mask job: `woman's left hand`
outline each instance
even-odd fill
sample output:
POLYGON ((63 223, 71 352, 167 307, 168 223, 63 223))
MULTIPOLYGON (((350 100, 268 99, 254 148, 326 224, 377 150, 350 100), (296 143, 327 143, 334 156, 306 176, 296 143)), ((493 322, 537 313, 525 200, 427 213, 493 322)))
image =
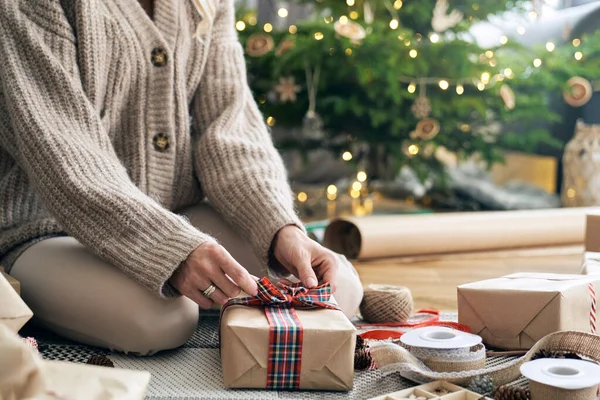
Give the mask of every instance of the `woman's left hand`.
POLYGON ((301 230, 295 226, 291 225, 283 228, 279 231, 275 239, 273 251, 275 257, 279 263, 300 280, 304 286, 310 288, 326 282, 330 283, 333 292, 335 292, 337 280, 338 267, 338 258, 330 251, 311 239, 301 230))

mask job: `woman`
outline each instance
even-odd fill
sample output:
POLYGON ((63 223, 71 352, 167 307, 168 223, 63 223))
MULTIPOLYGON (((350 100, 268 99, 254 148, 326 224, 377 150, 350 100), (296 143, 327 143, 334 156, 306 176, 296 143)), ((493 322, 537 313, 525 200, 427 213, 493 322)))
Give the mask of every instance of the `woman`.
POLYGON ((267 272, 280 276, 295 275, 308 287, 327 281, 336 288, 336 299, 349 317, 360 302, 362 291, 356 272, 346 260, 308 239, 294 210, 285 170, 247 85, 243 53, 234 29, 234 0, 13 0, 0 2, 0 50, 3 56, 0 77, 0 261, 22 285, 22 295, 42 325, 73 340, 126 352, 148 354, 182 345, 194 331, 198 317, 198 307, 209 308, 241 293, 256 294, 257 287, 253 276, 267 272))

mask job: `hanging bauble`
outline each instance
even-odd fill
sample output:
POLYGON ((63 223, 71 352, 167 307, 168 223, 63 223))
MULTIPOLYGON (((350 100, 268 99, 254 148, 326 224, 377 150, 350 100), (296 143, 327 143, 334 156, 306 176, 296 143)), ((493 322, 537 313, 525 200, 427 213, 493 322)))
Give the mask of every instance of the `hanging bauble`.
POLYGON ((504 103, 506 108, 510 110, 514 109, 515 105, 515 95, 511 88, 508 85, 504 84, 500 89, 499 94, 504 103))
POLYGON ((259 33, 250 36, 246 43, 246 50, 247 54, 253 57, 259 57, 265 55, 273 49, 274 45, 273 39, 270 35, 259 33))
POLYGON ((288 101, 295 104, 297 98, 297 94, 301 89, 299 85, 296 85, 294 77, 279 77, 279 84, 275 85, 274 89, 279 95, 280 100, 283 104, 288 101))
POLYGON ((313 111, 308 111, 303 120, 302 134, 304 139, 317 140, 322 140, 325 136, 323 128, 323 121, 320 115, 313 111))
POLYGON ((430 115, 432 108, 429 100, 426 96, 422 95, 416 99, 411 107, 411 110, 416 119, 426 119, 430 115))
POLYGON ((432 27, 435 32, 443 32, 455 26, 463 20, 463 13, 457 10, 453 10, 449 13, 447 13, 449 5, 447 0, 437 0, 434 9, 431 23, 432 27))
POLYGON ((438 121, 434 119, 429 118, 419 121, 415 130, 418 136, 422 139, 426 140, 430 140, 434 138, 438 134, 440 130, 440 125, 438 121))
POLYGON ((580 107, 586 104, 591 98, 593 93, 593 89, 591 83, 587 79, 580 77, 571 77, 567 82, 567 88, 564 92, 563 95, 565 102, 573 107, 580 107))
POLYGON ((352 42, 357 43, 364 39, 366 36, 366 32, 364 28, 359 24, 355 22, 346 19, 342 20, 340 18, 334 25, 334 29, 336 33, 340 36, 350 39, 352 42))

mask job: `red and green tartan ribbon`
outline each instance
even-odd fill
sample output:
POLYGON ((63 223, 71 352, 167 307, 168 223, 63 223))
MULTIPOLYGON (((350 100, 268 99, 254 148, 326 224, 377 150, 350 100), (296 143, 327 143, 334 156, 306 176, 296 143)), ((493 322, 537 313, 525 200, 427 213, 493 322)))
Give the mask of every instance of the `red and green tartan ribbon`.
POLYGON ((258 281, 258 296, 231 299, 224 305, 223 310, 232 305, 240 305, 263 308, 270 327, 266 388, 278 390, 299 390, 303 344, 303 327, 295 311, 296 308, 303 309, 320 308, 340 310, 335 304, 329 303, 331 296, 331 288, 328 283, 312 288, 305 288, 299 284, 275 286, 266 276, 258 281))

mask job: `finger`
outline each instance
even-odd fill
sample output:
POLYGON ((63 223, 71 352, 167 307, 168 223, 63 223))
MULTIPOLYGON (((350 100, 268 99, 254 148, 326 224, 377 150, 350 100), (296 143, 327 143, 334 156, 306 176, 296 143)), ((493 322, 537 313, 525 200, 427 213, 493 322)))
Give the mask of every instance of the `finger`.
MULTIPOLYGON (((229 297, 224 294, 223 291, 218 288, 210 295, 210 299, 216 303, 222 306, 223 305, 229 300, 229 297)), ((201 292, 202 296, 205 296, 202 294, 201 292)))
POLYGON ((238 296, 241 291, 240 287, 235 284, 228 276, 224 274, 222 270, 218 269, 220 270, 216 272, 210 277, 212 281, 220 290, 227 298, 233 298, 238 296))
POLYGON ((258 292, 258 287, 256 282, 250 275, 247 270, 240 265, 229 253, 225 252, 225 253, 220 266, 223 271, 246 293, 251 296, 256 296, 258 292))
POLYGON ((331 286, 332 292, 335 292, 337 287, 337 278, 339 267, 339 261, 336 257, 332 255, 324 260, 318 268, 321 273, 321 284, 328 282, 331 286))
POLYGON ((295 262, 295 266, 298 272, 298 277, 301 281, 305 287, 312 288, 317 286, 318 282, 314 271, 311 264, 309 257, 304 257, 295 262))
POLYGON ((204 296, 203 296, 201 292, 197 290, 192 290, 187 293, 184 293, 185 297, 186 296, 195 302, 202 308, 207 310, 212 308, 213 304, 212 300, 204 296))

